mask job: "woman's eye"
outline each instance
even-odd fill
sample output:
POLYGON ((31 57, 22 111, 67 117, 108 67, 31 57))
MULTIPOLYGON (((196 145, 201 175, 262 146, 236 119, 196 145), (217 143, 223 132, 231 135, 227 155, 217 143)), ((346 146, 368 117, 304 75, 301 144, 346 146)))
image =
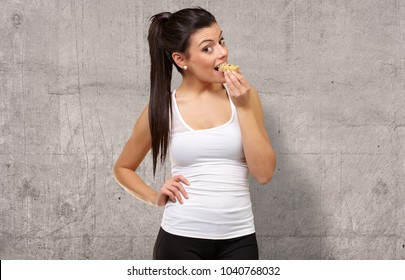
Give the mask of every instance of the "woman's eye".
MULTIPOLYGON (((209 53, 207 52, 211 52, 213 51, 213 47, 211 46, 204 48, 203 51, 209 53)), ((219 40, 219 44, 222 45, 226 44, 225 43, 225 39, 223 38, 222 38, 219 40)))
POLYGON ((207 47, 202 50, 205 52, 211 52, 213 48, 211 47, 207 47))

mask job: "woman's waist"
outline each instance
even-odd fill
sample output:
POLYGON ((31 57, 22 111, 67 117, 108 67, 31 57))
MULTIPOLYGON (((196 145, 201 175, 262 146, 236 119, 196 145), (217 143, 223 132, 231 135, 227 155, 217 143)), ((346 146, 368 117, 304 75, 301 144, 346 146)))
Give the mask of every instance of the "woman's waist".
POLYGON ((166 204, 164 217, 169 218, 180 219, 187 219, 204 221, 208 223, 223 221, 234 223, 236 219, 242 219, 242 217, 250 217, 252 214, 252 206, 250 198, 239 197, 228 200, 224 200, 220 198, 211 198, 204 200, 200 198, 200 199, 195 195, 189 195, 189 199, 185 199, 183 204, 177 203, 179 202, 174 203, 170 201, 166 204))
POLYGON ((203 164, 195 164, 191 166, 172 165, 172 176, 181 175, 187 179, 191 182, 196 182, 200 184, 219 185, 240 185, 247 186, 248 184, 249 173, 246 166, 240 166, 236 165, 232 166, 227 166, 203 164))
POLYGON ((249 233, 254 232, 252 205, 249 192, 217 192, 213 191, 209 192, 201 192, 188 189, 189 199, 183 199, 184 203, 174 202, 168 201, 165 208, 162 224, 166 229, 171 230, 173 234, 192 237, 203 238, 230 238, 249 233))
POLYGON ((227 191, 217 191, 213 190, 209 191, 202 189, 192 188, 189 186, 185 186, 185 189, 188 195, 188 199, 183 198, 183 205, 178 202, 174 202, 174 203, 169 200, 166 205, 166 209, 171 207, 179 209, 178 212, 182 209, 188 211, 191 209, 195 209, 200 212, 215 212, 219 210, 226 212, 236 212, 251 207, 251 199, 249 190, 227 191))
POLYGON ((182 184, 185 189, 188 193, 193 194, 210 197, 216 197, 220 196, 225 199, 229 197, 240 196, 250 196, 249 184, 248 180, 234 180, 223 181, 212 179, 207 180, 203 178, 189 177, 186 175, 182 175, 191 183, 188 185, 182 184))

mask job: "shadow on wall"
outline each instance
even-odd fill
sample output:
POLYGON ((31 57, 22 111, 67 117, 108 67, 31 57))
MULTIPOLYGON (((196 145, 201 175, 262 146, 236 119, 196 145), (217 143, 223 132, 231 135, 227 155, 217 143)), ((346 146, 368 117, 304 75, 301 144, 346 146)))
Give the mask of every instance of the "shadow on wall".
MULTIPOLYGON (((276 94, 261 93, 261 98, 264 110, 267 130, 277 155, 276 171, 271 182, 263 187, 252 179, 252 199, 261 259, 404 259, 405 249, 403 236, 399 235, 402 224, 397 217, 397 212, 401 211, 399 183, 403 178, 403 161, 396 153, 365 154, 359 153, 345 153, 341 150, 326 153, 316 152, 316 146, 320 147, 319 139, 314 138, 313 147, 305 146, 300 150, 299 144, 307 145, 302 139, 293 124, 285 125, 281 119, 290 114, 298 118, 293 111, 289 113, 287 103, 276 94)), ((313 137, 305 128, 301 128, 308 138, 313 137)), ((324 139, 326 144, 330 139, 324 139)), ((317 135, 321 135, 318 128, 317 135)), ((345 149, 352 149, 348 145, 345 149)))

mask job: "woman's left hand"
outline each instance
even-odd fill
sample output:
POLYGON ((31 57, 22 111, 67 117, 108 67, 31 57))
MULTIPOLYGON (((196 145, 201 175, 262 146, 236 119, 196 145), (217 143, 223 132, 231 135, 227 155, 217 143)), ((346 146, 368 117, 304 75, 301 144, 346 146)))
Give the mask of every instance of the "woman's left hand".
POLYGON ((249 92, 251 88, 251 87, 248 82, 244 77, 244 76, 237 72, 233 71, 225 71, 224 74, 226 82, 227 85, 230 92, 230 95, 233 102, 235 106, 240 107, 246 106, 248 105, 249 97, 249 92))

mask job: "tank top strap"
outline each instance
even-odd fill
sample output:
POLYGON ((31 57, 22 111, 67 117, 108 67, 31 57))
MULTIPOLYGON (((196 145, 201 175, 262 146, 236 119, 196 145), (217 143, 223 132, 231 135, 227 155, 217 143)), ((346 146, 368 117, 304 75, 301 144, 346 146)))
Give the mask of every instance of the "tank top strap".
MULTIPOLYGON (((171 131, 172 134, 193 131, 184 121, 179 111, 176 100, 176 90, 175 88, 172 92, 171 96, 172 100, 172 114, 170 123, 171 131)), ((224 87, 226 91, 231 108, 231 123, 239 122, 238 121, 235 104, 234 105, 230 96, 229 90, 226 84, 223 84, 224 87)))
POLYGON ((223 84, 224 87, 228 96, 229 101, 231 105, 232 113, 232 115, 234 115, 232 122, 238 122, 238 118, 236 112, 236 108, 230 96, 229 90, 226 84, 223 84))
POLYGON ((177 108, 176 97, 176 90, 175 88, 172 92, 172 107, 171 126, 170 124, 171 130, 171 134, 180 133, 189 131, 189 130, 183 123, 180 116, 177 108))

